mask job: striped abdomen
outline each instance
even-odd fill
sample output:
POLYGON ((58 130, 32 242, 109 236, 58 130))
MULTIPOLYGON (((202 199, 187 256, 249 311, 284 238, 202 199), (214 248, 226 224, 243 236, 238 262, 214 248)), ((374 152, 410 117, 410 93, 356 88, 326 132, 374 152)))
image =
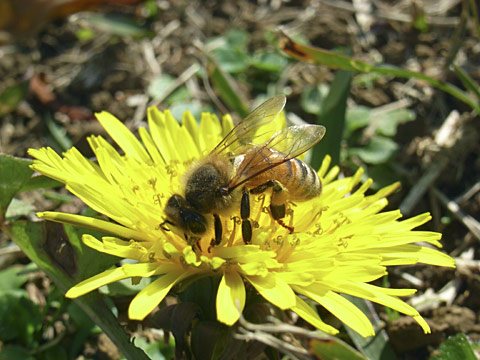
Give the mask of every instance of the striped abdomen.
POLYGON ((322 190, 321 182, 316 172, 306 163, 296 158, 294 158, 279 166, 285 166, 288 174, 285 178, 277 179, 289 192, 291 200, 298 200, 296 201, 308 200, 320 195, 322 190))
POLYGON ((259 172, 258 174, 248 181, 247 187, 251 189, 262 185, 272 180, 276 181, 282 185, 289 193, 284 195, 293 201, 305 201, 320 195, 322 190, 321 182, 316 172, 306 163, 296 158, 283 162, 286 155, 272 149, 264 148, 260 152, 258 148, 250 153, 247 152, 240 165, 239 170, 246 176, 259 172), (273 165, 280 162, 280 164, 275 166, 273 165), (269 166, 274 166, 267 170, 269 166))

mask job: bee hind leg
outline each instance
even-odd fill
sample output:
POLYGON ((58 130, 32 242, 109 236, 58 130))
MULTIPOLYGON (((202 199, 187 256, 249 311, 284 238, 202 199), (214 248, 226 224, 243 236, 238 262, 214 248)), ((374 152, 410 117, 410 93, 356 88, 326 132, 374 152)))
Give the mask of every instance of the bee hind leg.
POLYGON ((288 192, 281 184, 281 183, 275 180, 271 180, 249 191, 253 194, 259 194, 264 192, 270 187, 273 189, 272 194, 270 206, 270 211, 273 218, 278 224, 287 229, 290 233, 294 233, 294 228, 290 226, 286 225, 282 219, 286 216, 286 208, 285 203, 288 197, 288 192))
POLYGON ((273 181, 273 188, 270 206, 270 211, 272 216, 277 223, 288 230, 289 230, 290 234, 294 232, 294 228, 285 224, 283 220, 286 215, 286 201, 288 197, 288 193, 286 189, 277 181, 273 181))
POLYGON ((270 209, 272 216, 277 223, 286 229, 289 230, 289 234, 294 232, 294 228, 290 226, 286 225, 282 219, 284 218, 286 213, 285 204, 277 205, 270 204, 270 209))

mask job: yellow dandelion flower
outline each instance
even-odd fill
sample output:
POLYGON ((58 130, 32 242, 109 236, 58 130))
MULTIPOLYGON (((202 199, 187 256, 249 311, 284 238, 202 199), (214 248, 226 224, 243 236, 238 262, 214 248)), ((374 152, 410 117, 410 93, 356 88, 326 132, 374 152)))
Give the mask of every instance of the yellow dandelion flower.
MULTIPOLYGON (((430 214, 424 214, 402 221, 400 211, 381 212, 387 204, 386 197, 398 188, 398 184, 391 185, 372 195, 365 195, 372 181, 361 184, 362 169, 351 177, 338 179, 339 167, 330 168, 330 158, 326 156, 318 173, 323 188, 320 196, 305 202, 289 203, 284 226, 280 226, 267 210, 272 191, 250 196, 250 218, 254 224, 250 243, 244 243, 239 218, 240 208, 236 206, 230 215, 221 215, 222 239, 216 244, 213 219, 207 221, 208 229, 192 243, 179 228, 165 222, 165 207, 173 194, 184 194, 185 178, 193 164, 211 151, 233 128, 232 119, 228 115, 219 120, 215 115, 203 113, 199 124, 189 112, 184 112, 181 124, 167 111, 150 108, 148 112, 149 131, 139 128, 140 141, 114 116, 105 112, 97 114, 98 120, 120 148, 121 153, 100 136, 92 136, 88 139, 97 161, 88 160, 73 147, 61 156, 49 148, 28 151, 34 159, 33 169, 65 184, 66 188, 93 209, 109 217, 113 222, 77 215, 54 212, 38 212, 39 218, 100 230, 114 235, 100 239, 85 234, 82 239, 85 244, 101 252, 136 261, 103 272, 76 285, 67 292, 66 297, 75 298, 110 283, 127 278, 156 277, 136 295, 129 306, 129 318, 141 320, 154 310, 177 283, 206 276, 221 277, 216 296, 217 320, 230 326, 239 319, 246 302, 246 287, 252 287, 266 300, 280 309, 293 311, 320 330, 332 334, 339 331, 322 321, 315 310, 304 299, 312 299, 363 336, 374 336, 374 330, 367 317, 341 294, 348 294, 382 304, 414 318, 427 333, 430 327, 417 311, 398 298, 415 293, 415 289, 394 289, 375 286, 371 282, 387 274, 387 266, 421 263, 453 267, 453 259, 437 250, 416 244, 419 240, 440 247, 441 233, 412 230, 430 220, 430 214)), ((263 125, 262 130, 270 134, 285 125, 283 114, 263 125)))

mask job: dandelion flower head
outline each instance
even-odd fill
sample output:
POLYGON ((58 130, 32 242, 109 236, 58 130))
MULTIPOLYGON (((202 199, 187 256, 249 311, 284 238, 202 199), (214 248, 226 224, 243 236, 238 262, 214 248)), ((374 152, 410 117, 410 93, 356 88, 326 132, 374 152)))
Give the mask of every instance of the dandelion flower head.
MULTIPOLYGON (((246 287, 254 288, 264 299, 282 310, 290 310, 320 330, 332 334, 338 333, 337 329, 324 322, 305 299, 313 300, 363 336, 374 336, 373 326, 365 315, 341 294, 348 294, 384 305, 414 318, 425 332, 430 332, 429 326, 416 310, 398 297, 415 294, 415 289, 396 289, 379 287, 370 283, 387 274, 387 266, 421 263, 453 267, 453 259, 437 250, 416 244, 420 241, 440 248, 440 233, 412 230, 430 220, 430 214, 422 214, 403 221, 399 210, 381 212, 387 205, 386 197, 398 188, 398 184, 393 184, 371 195, 366 195, 372 180, 361 183, 362 169, 352 176, 338 179, 339 167, 330 167, 330 158, 326 156, 318 173, 323 187, 321 195, 309 201, 289 204, 285 222, 296 229, 292 234, 276 222, 268 212, 269 192, 251 196, 251 218, 254 225, 251 243, 243 242, 239 221, 239 208, 232 208, 232 215, 221 217, 223 234, 221 243, 212 247, 213 225, 196 244, 189 243, 181 230, 173 226, 164 226, 166 201, 174 194, 182 194, 189 169, 213 149, 233 127, 233 120, 227 115, 220 119, 209 113, 203 113, 199 122, 187 110, 179 123, 168 111, 150 108, 148 112, 148 129, 139 128, 139 139, 119 120, 107 112, 97 113, 97 118, 120 150, 100 136, 89 136, 88 141, 96 157, 95 161, 87 159, 74 147, 60 156, 50 148, 28 151, 34 159, 33 169, 65 184, 66 188, 92 208, 113 221, 57 212, 38 212, 39 218, 100 230, 112 235, 99 239, 85 234, 82 239, 85 244, 101 252, 137 261, 110 269, 79 283, 67 292, 67 297, 75 298, 110 283, 126 278, 153 277, 153 281, 136 295, 129 306, 129 318, 142 320, 161 302, 173 287, 181 282, 207 276, 221 277, 216 296, 217 320, 230 326, 239 319, 246 302, 246 287)), ((265 126, 270 134, 286 125, 283 113, 265 126)))

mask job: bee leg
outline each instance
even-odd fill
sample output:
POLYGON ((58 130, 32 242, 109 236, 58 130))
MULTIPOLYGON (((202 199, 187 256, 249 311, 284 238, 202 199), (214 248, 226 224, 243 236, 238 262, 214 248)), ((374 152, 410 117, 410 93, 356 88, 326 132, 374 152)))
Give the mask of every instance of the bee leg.
POLYGON ((214 245, 219 245, 222 239, 222 232, 223 232, 221 219, 220 218, 218 214, 214 214, 214 226, 215 238, 214 245))
POLYGON ((165 220, 156 227, 156 230, 162 229, 162 230, 167 231, 171 231, 168 227, 164 226, 168 224, 169 225, 174 226, 176 225, 172 222, 168 220, 165 220))
POLYGON ((264 192, 267 188, 272 187, 273 189, 270 207, 271 214, 274 219, 278 224, 287 229, 291 233, 293 234, 294 228, 285 224, 282 219, 286 216, 286 211, 285 202, 288 197, 286 191, 283 187, 277 180, 271 180, 249 191, 253 194, 259 194, 264 192))
POLYGON ((264 192, 265 192, 266 189, 270 187, 274 187, 276 182, 277 181, 271 180, 250 190, 250 193, 255 194, 260 194, 264 192))
POLYGON ((198 239, 192 247, 193 251, 196 252, 195 249, 196 248, 198 248, 199 252, 202 253, 202 250, 200 242, 201 239, 198 239))
POLYGON ((279 182, 273 181, 274 182, 272 195, 271 200, 270 209, 272 216, 277 222, 278 224, 287 229, 290 233, 294 233, 294 228, 290 226, 286 225, 282 219, 286 216, 286 208, 285 203, 288 197, 285 190, 279 182))
POLYGON ((286 211, 285 204, 278 205, 270 204, 270 210, 273 218, 278 221, 279 220, 285 217, 286 213, 286 211))
POLYGON ((285 224, 282 219, 285 217, 286 212, 285 208, 285 204, 277 205, 270 204, 270 209, 272 216, 278 224, 287 229, 290 233, 294 233, 294 228, 285 224))
POLYGON ((250 205, 249 192, 244 188, 241 200, 241 206, 240 210, 242 222, 242 236, 245 243, 247 244, 251 242, 252 234, 252 225, 250 219, 249 220, 250 214, 250 205))

